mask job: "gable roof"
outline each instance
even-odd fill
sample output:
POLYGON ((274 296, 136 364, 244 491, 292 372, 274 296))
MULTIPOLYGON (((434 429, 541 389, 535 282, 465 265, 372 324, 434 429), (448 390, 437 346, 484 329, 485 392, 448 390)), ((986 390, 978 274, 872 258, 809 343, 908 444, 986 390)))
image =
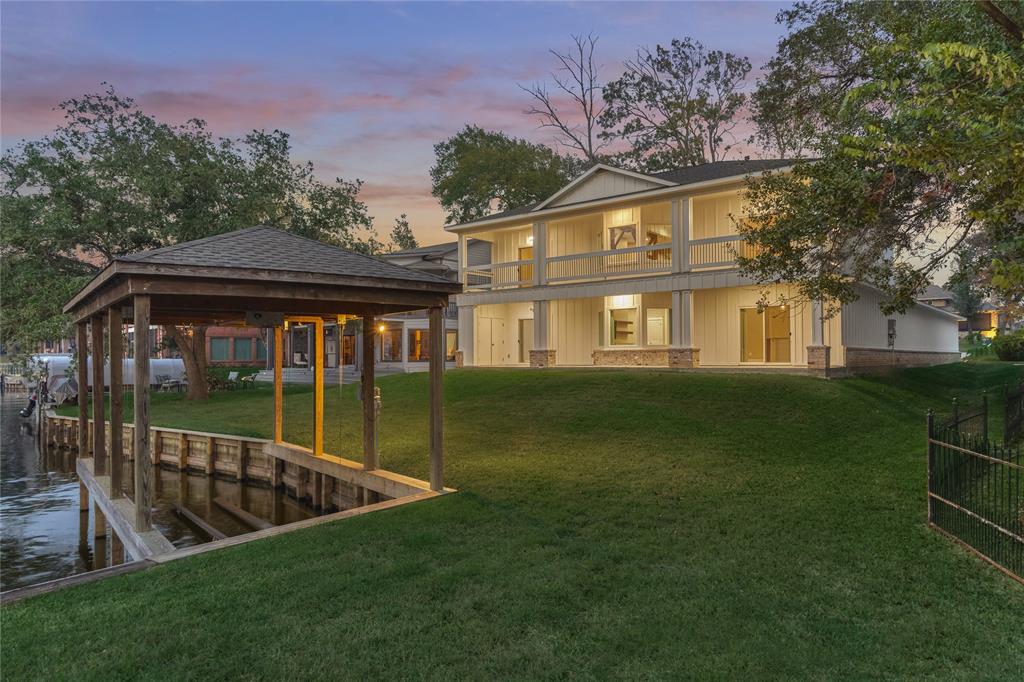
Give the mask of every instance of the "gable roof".
POLYGON ((798 159, 749 159, 713 162, 687 167, 647 174, 616 168, 602 164, 597 164, 549 197, 538 203, 494 213, 472 220, 446 226, 446 230, 536 213, 550 209, 586 204, 597 199, 553 205, 560 197, 564 197, 599 172, 613 173, 637 180, 650 182, 649 188, 601 197, 601 199, 609 199, 678 187, 719 180, 740 179, 751 174, 791 167, 798 159))
POLYGON ((915 297, 918 300, 951 300, 955 297, 951 292, 936 285, 930 284, 925 289, 925 290, 915 297))
POLYGON ((599 163, 593 166, 546 199, 534 206, 532 210, 538 210, 547 206, 581 186, 591 178, 600 173, 610 173, 647 184, 648 187, 663 186, 671 186, 676 183, 669 180, 659 178, 624 169, 621 169, 599 163))
POLYGON ((324 274, 431 283, 449 283, 445 279, 428 273, 404 267, 346 249, 313 240, 272 227, 261 225, 165 247, 136 253, 117 258, 114 262, 162 265, 199 266, 324 274))

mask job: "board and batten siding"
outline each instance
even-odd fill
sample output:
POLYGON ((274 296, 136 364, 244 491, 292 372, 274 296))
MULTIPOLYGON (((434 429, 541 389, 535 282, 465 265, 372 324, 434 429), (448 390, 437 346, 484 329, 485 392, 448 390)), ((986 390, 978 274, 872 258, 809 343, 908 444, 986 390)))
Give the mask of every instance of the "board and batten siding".
POLYGON ((474 365, 494 365, 517 364, 519 360, 519 319, 533 319, 533 307, 531 302, 479 305, 475 307, 474 324, 474 365))
MULTIPOLYGON (((700 349, 700 366, 719 366, 740 365, 740 308, 756 306, 761 295, 760 288, 740 287, 694 290, 694 346, 700 349)), ((812 305, 804 303, 790 304, 790 326, 792 337, 792 365, 807 365, 807 347, 811 343, 812 305)), ((841 315, 837 315, 826 322, 824 343, 831 347, 830 365, 837 367, 845 365, 844 351, 840 342, 842 324, 841 315)), ((769 301, 777 300, 778 296, 793 297, 797 294, 792 286, 771 286, 769 301)), ((776 363, 764 363, 771 367, 776 363)))
POLYGON ((746 214, 746 205, 740 192, 726 194, 694 197, 692 204, 693 214, 693 223, 691 229, 691 239, 701 239, 719 237, 736 234, 737 230, 732 217, 738 218, 746 214))
POLYGON ((490 242, 490 263, 504 263, 519 261, 519 249, 531 245, 527 242, 532 235, 532 224, 517 229, 499 231, 478 235, 479 238, 490 242))
POLYGON ((883 299, 882 293, 867 287, 858 287, 859 299, 842 307, 842 337, 844 345, 851 348, 888 349, 888 318, 896 319, 895 328, 896 333, 895 350, 906 351, 959 352, 958 321, 946 313, 918 304, 903 315, 885 316, 878 307, 883 299))
POLYGON ((548 257, 598 251, 603 250, 602 237, 602 214, 592 214, 563 220, 549 222, 547 228, 547 253, 548 257))
POLYGON ((663 187, 664 185, 655 182, 607 171, 599 171, 591 177, 550 203, 550 207, 560 206, 614 196, 663 187))
POLYGON ((559 365, 593 365, 592 351, 598 347, 601 320, 600 316, 603 306, 603 298, 552 300, 549 305, 550 317, 549 340, 557 354, 555 362, 559 365))

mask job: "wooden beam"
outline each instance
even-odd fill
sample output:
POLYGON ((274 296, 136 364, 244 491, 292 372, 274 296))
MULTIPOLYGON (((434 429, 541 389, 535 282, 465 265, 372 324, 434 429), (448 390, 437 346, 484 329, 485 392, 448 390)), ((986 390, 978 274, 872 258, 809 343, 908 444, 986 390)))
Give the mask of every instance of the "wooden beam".
POLYGON ((314 433, 313 448, 315 457, 324 454, 324 439, 323 435, 324 417, 324 343, 323 335, 324 329, 323 319, 316 318, 311 330, 315 334, 314 345, 314 423, 314 433))
POLYGON ((134 298, 134 389, 133 393, 134 405, 134 449, 135 529, 141 532, 152 529, 150 474, 152 466, 150 448, 150 400, 149 393, 150 355, 149 330, 150 297, 137 294, 134 298))
POLYGON ((375 352, 375 317, 365 315, 362 319, 362 348, 361 395, 363 411, 363 470, 373 470, 378 468, 377 456, 375 394, 374 388, 375 372, 374 362, 375 352))
POLYGON ((88 457, 89 428, 88 419, 88 332, 86 322, 78 322, 76 326, 76 345, 78 400, 78 457, 83 458, 88 457))
POLYGON ((445 366, 445 332, 442 307, 434 307, 429 309, 429 342, 430 346, 429 357, 430 411, 429 427, 430 431, 430 488, 436 492, 443 491, 444 448, 443 441, 443 382, 445 366))
POLYGON ((278 326, 274 328, 274 400, 275 412, 273 441, 278 442, 283 442, 283 363, 284 359, 283 336, 283 328, 278 326))
POLYGON ((107 313, 110 366, 110 460, 111 497, 122 497, 123 485, 123 361, 122 314, 118 307, 109 308, 107 313))
POLYGON ((104 333, 105 321, 102 316, 96 315, 90 321, 92 371, 93 457, 97 475, 105 475, 107 470, 107 451, 105 445, 105 430, 106 426, 104 388, 105 383, 104 374, 104 333))

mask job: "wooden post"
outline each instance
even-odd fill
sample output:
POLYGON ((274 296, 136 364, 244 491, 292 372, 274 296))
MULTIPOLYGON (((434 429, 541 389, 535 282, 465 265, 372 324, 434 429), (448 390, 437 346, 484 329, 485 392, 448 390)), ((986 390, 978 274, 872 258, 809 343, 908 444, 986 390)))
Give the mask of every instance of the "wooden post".
POLYGON ((362 321, 362 356, 361 391, 363 414, 363 470, 377 470, 376 418, 374 380, 375 320, 373 316, 363 316, 362 321))
POLYGON ((215 445, 213 436, 206 437, 207 460, 206 463, 206 474, 210 476, 215 475, 215 445))
POLYGON ((150 437, 149 363, 150 357, 149 337, 150 299, 148 295, 135 295, 134 300, 134 455, 134 481, 136 517, 135 522, 136 530, 141 532, 150 530, 152 525, 150 504, 152 496, 150 478, 151 474, 150 437))
POLYGON ((107 454, 105 444, 105 433, 104 360, 104 321, 102 316, 98 315, 92 318, 90 323, 91 343, 92 373, 93 454, 95 475, 100 476, 107 474, 107 454))
POLYGON ((123 564, 125 560, 125 556, 124 545, 118 537, 115 532, 111 532, 111 558, 110 565, 113 566, 123 564))
POLYGON ((189 441, 186 433, 180 434, 179 447, 179 460, 178 465, 179 471, 183 471, 187 469, 188 465, 189 447, 189 441))
POLYGON ((274 441, 279 443, 283 441, 283 367, 284 355, 282 326, 274 327, 274 402, 275 410, 274 433, 274 441))
POLYGON ((316 334, 313 346, 315 358, 314 363, 314 424, 313 455, 319 457, 324 454, 324 441, 323 436, 324 414, 324 342, 323 335, 324 327, 322 319, 317 319, 312 326, 312 331, 316 334))
POLYGON ((83 482, 79 482, 79 508, 81 513, 88 513, 89 507, 89 498, 88 489, 83 482))
POLYGON ((77 372, 78 394, 78 430, 77 434, 78 448, 78 457, 83 458, 89 457, 88 446, 89 441, 88 416, 88 334, 86 322, 78 322, 77 327, 77 372))
POLYGON ((93 503, 94 521, 94 537, 96 538, 105 537, 106 533, 106 528, 107 526, 105 517, 98 504, 93 503))
POLYGON ((431 490, 439 492, 443 490, 443 462, 444 456, 443 435, 443 380, 445 364, 445 332, 442 314, 444 309, 432 306, 429 310, 429 337, 430 349, 429 353, 430 417, 429 421, 430 439, 430 470, 429 479, 431 490))
POLYGON ((120 498, 123 493, 123 465, 124 461, 123 442, 123 367, 122 314, 117 306, 108 309, 108 341, 110 353, 110 456, 111 498, 120 498))

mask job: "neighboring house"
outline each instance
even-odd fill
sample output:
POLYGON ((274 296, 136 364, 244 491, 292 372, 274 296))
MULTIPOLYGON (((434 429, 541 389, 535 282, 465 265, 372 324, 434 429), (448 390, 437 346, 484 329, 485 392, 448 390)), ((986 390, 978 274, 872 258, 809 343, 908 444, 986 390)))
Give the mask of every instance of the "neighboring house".
POLYGON ((240 366, 263 367, 267 364, 268 353, 264 330, 253 327, 227 327, 209 326, 206 331, 207 363, 212 366, 240 366))
MULTIPOLYGON (((426 310, 385 316, 378 320, 375 353, 376 364, 399 371, 424 371, 428 369, 428 320, 426 310)), ((383 254, 380 258, 391 263, 458 281, 458 241, 383 254)), ((356 367, 361 360, 362 337, 358 332, 358 324, 350 323, 343 328, 339 349, 337 325, 325 325, 325 367, 334 368, 340 364, 356 367)), ((293 367, 307 367, 310 349, 307 331, 303 325, 292 326, 285 340, 287 365, 293 367)), ((447 362, 454 367, 458 328, 456 309, 453 302, 445 314, 447 362)), ((490 260, 490 242, 469 239, 467 247, 470 264, 486 265, 490 260)))
MULTIPOLYGON (((959 321, 959 331, 961 336, 976 332, 987 338, 994 338, 999 330, 1005 328, 1006 324, 1005 316, 999 308, 988 300, 979 305, 979 310, 968 319, 964 318, 959 321)), ((956 308, 954 301, 954 295, 950 292, 935 285, 930 285, 916 298, 919 302, 962 315, 956 308)))
MULTIPOLYGON (((757 308, 762 288, 738 273, 734 254, 748 250, 735 227, 745 214, 744 179, 767 171, 784 172, 792 163, 784 159, 718 162, 647 175, 598 164, 541 203, 445 228, 458 236, 459 278, 467 289, 457 300, 459 319, 459 364, 484 366, 612 365, 635 366, 826 369, 943 363, 958 359, 957 315, 932 306, 916 305, 904 315, 887 318, 877 308, 881 293, 862 285, 859 299, 825 320, 819 302, 757 308), (470 244, 477 240, 491 243, 491 262, 479 265, 470 255, 470 244)), ((771 300, 797 296, 795 287, 783 284, 768 287, 771 300)))

